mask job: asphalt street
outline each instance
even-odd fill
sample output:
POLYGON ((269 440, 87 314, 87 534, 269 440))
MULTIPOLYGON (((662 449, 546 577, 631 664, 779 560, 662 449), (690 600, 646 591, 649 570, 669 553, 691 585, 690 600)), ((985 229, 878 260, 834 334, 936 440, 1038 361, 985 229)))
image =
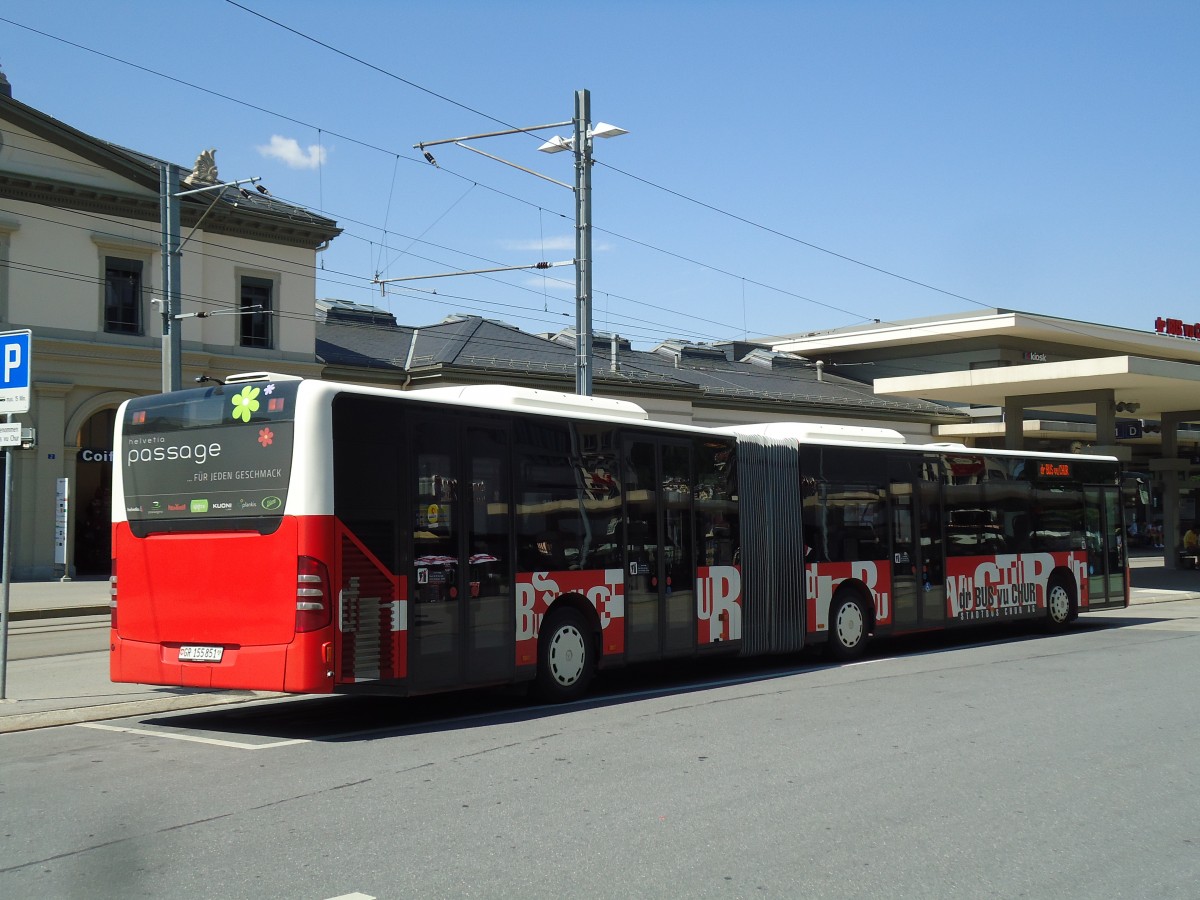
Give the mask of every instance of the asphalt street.
MULTIPOLYGON (((10 631, 4 697, 0 702, 0 733, 131 715, 239 702, 271 695, 236 692, 210 693, 192 689, 111 683, 108 678, 107 643, 108 580, 15 583, 10 587, 10 631)), ((1135 606, 1200 598, 1200 571, 1164 569, 1161 555, 1131 558, 1132 598, 1135 606)))
POLYGON ((810 659, 734 665, 703 674, 666 667, 622 672, 590 699, 564 707, 538 707, 509 695, 477 692, 412 701, 288 698, 182 712, 162 712, 0 735, 0 776, 6 813, 5 841, 0 846, 0 896, 155 897, 170 894, 216 897, 865 897, 1195 897, 1200 878, 1200 762, 1193 748, 1200 745, 1200 600, 1175 600, 1087 618, 1062 636, 1017 629, 881 643, 866 661, 841 666, 810 659))

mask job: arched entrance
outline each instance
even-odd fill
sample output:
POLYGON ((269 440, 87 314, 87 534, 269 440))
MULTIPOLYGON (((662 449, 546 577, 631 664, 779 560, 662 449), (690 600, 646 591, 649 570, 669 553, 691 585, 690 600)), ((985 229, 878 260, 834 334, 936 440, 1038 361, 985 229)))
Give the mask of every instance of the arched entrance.
POLYGON ((116 409, 101 409, 88 418, 79 431, 72 501, 75 522, 74 569, 78 576, 107 574, 111 567, 111 505, 112 443, 116 409))

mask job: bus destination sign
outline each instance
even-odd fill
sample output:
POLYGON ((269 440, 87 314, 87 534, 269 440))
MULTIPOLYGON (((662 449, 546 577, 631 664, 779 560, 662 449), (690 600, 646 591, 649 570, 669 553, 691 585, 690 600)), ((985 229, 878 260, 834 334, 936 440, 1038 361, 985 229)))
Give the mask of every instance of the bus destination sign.
POLYGON ((1068 479, 1072 477, 1072 465, 1068 462, 1043 462, 1039 464, 1039 476, 1049 478, 1064 478, 1068 479))

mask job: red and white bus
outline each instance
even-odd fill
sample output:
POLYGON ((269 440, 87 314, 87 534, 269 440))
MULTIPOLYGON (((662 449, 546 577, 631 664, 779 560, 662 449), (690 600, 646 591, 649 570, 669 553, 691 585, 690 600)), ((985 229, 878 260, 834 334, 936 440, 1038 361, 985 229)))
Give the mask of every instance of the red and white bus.
POLYGON ((818 643, 843 660, 861 654, 868 637, 1026 619, 1061 628, 1081 612, 1128 605, 1118 465, 1112 458, 974 450, 958 446, 905 444, 898 433, 884 429, 787 424, 714 430, 654 423, 632 403, 495 385, 402 392, 259 373, 231 378, 226 384, 130 400, 118 412, 114 446, 111 674, 114 681, 270 691, 418 693, 529 680, 550 700, 579 696, 597 670, 641 660, 795 652, 818 643))

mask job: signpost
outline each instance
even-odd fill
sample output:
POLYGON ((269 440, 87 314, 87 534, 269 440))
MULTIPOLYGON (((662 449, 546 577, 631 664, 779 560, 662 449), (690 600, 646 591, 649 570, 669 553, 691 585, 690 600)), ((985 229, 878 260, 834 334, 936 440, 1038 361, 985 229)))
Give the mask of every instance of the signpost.
POLYGON ((0 700, 6 699, 6 684, 9 628, 11 533, 13 447, 21 445, 21 425, 12 421, 13 414, 28 413, 30 408, 31 384, 31 330, 25 330, 0 333, 0 413, 4 413, 6 421, 0 434, 0 444, 5 451, 2 540, 2 571, 0 575, 0 700))

